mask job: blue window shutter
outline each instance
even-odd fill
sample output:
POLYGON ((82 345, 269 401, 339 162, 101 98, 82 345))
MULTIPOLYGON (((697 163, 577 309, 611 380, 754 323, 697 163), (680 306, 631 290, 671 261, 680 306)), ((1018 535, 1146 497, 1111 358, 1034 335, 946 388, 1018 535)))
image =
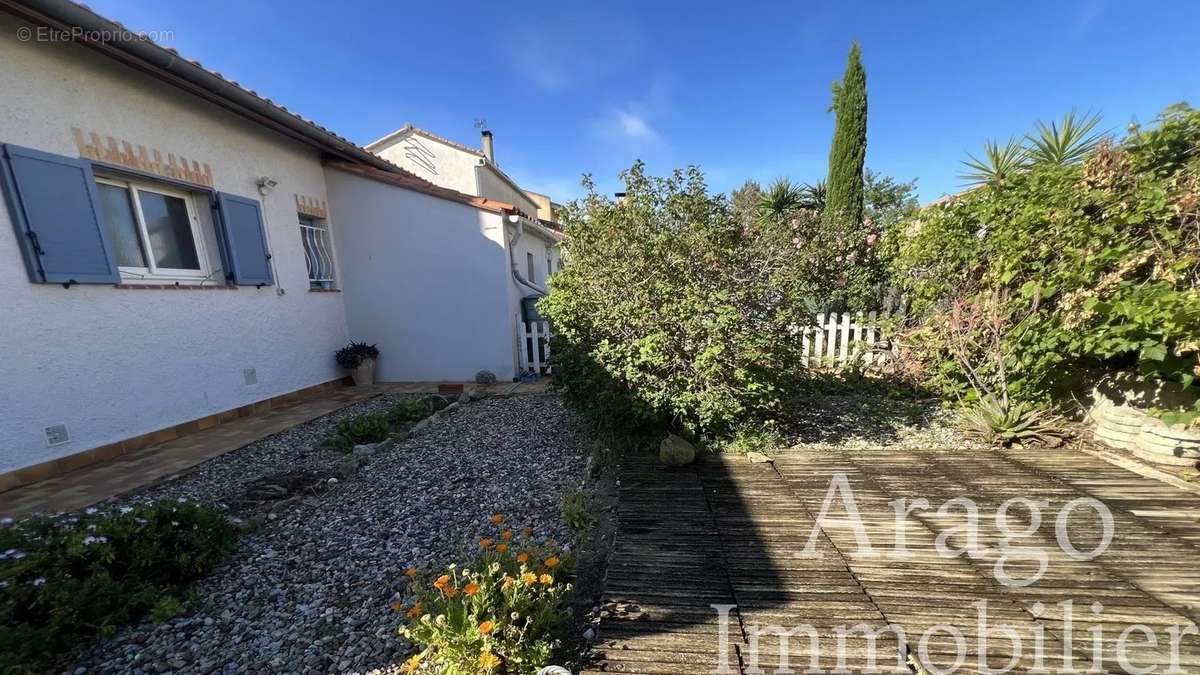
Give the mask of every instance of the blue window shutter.
POLYGON ((2 146, 3 159, 0 163, 5 197, 22 250, 31 281, 38 283, 118 283, 120 278, 115 256, 108 234, 98 215, 95 179, 89 161, 6 144, 2 146))
POLYGON ((261 206, 257 200, 219 192, 217 197, 222 226, 221 237, 228 279, 239 285, 270 285, 274 282, 270 261, 271 256, 267 244, 261 206))

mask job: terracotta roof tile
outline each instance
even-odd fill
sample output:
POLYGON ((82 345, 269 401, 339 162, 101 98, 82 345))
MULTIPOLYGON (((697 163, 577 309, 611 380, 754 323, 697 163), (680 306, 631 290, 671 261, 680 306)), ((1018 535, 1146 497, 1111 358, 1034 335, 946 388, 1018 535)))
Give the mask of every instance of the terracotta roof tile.
POLYGON ((508 203, 467 194, 439 186, 406 171, 393 172, 385 171, 363 164, 340 161, 328 161, 325 166, 385 183, 492 212, 503 214, 516 214, 527 218, 531 217, 513 205, 508 203))

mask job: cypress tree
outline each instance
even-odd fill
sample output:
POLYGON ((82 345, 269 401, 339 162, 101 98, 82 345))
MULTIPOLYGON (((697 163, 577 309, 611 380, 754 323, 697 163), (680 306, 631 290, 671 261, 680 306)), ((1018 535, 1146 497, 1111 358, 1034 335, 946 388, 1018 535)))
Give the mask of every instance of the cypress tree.
POLYGON ((842 81, 834 84, 832 109, 836 117, 835 130, 829 157, 827 184, 827 211, 835 220, 852 227, 862 222, 864 205, 864 167, 866 148, 867 114, 866 74, 862 64, 859 44, 855 42, 851 48, 846 69, 842 81))

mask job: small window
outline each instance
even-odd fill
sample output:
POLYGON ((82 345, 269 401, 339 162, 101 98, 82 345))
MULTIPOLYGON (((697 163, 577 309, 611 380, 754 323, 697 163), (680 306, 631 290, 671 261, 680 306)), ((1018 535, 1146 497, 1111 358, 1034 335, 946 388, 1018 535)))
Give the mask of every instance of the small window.
POLYGON ((122 278, 157 280, 198 280, 209 276, 210 270, 200 234, 199 221, 193 206, 191 194, 155 184, 105 178, 96 178, 101 218, 112 240, 122 278))
POLYGON ((305 253, 309 279, 310 289, 334 289, 335 280, 334 257, 329 235, 328 224, 324 221, 306 216, 300 215, 299 220, 300 231, 305 253))
POLYGON ((532 252, 527 252, 527 269, 528 281, 532 283, 536 282, 534 266, 534 257, 532 252))
POLYGON ((546 259, 546 276, 547 278, 552 275, 553 271, 552 264, 552 258, 548 255, 546 259))

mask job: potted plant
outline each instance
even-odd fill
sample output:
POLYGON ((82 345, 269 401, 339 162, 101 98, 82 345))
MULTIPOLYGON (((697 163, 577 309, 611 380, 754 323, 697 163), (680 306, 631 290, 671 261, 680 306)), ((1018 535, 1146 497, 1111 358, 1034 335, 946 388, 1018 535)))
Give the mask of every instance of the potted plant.
POLYGON ((380 350, 375 345, 370 345, 364 342, 351 342, 349 345, 339 350, 335 356, 338 364, 350 371, 356 386, 366 386, 374 384, 376 365, 380 350))

